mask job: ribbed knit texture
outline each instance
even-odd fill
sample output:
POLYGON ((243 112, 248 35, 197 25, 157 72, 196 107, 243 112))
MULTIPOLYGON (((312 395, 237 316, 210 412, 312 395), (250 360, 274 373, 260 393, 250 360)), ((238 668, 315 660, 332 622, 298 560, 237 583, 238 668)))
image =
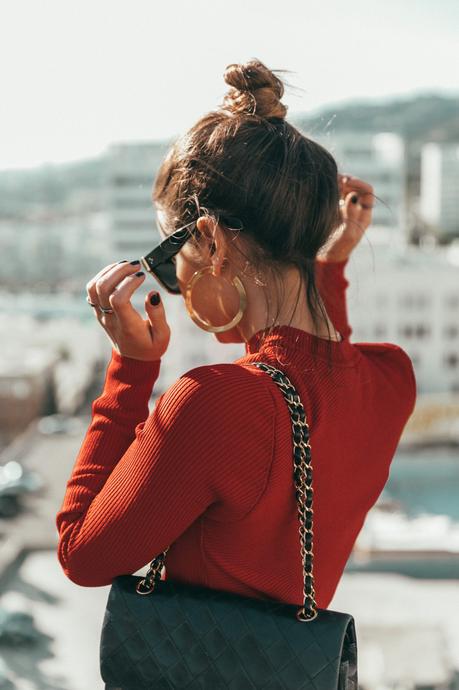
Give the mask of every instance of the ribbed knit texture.
POLYGON ((112 351, 101 395, 92 404, 92 419, 69 479, 56 523, 59 533, 58 558, 68 579, 83 586, 108 586, 116 575, 135 573, 168 546, 165 577, 260 598, 271 597, 286 603, 301 604, 304 598, 297 511, 293 482, 292 437, 289 409, 274 381, 264 372, 243 364, 262 360, 284 370, 300 394, 310 428, 314 495, 314 575, 317 606, 328 608, 365 517, 384 488, 398 441, 415 404, 416 384, 411 359, 398 345, 387 343, 351 343, 346 304, 345 261, 334 263, 316 260, 316 280, 329 315, 343 340, 330 342, 288 325, 277 326, 261 345, 261 330, 247 342, 245 355, 234 362, 203 365, 185 372, 157 400, 150 414, 148 404, 162 361, 141 362, 112 351), (332 370, 327 369, 328 346, 332 353, 332 370), (317 343, 316 359, 312 355, 312 343, 317 343))

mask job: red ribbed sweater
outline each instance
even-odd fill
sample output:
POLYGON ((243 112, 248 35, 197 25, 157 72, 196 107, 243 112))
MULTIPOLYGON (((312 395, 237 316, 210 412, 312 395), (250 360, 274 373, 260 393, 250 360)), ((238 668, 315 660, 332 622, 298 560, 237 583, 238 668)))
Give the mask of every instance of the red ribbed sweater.
POLYGON ((252 361, 265 361, 285 371, 300 394, 310 426, 314 497, 314 578, 317 606, 328 608, 366 515, 382 492, 401 433, 414 407, 417 387, 410 358, 399 346, 389 343, 350 343, 351 328, 347 320, 345 262, 333 263, 316 260, 317 283, 332 322, 344 340, 331 342, 333 365, 331 375, 327 370, 327 340, 290 326, 277 326, 260 348, 261 330, 246 343, 246 354, 232 363, 201 365, 184 373, 156 401, 151 413, 148 404, 162 361, 143 362, 112 352, 101 395, 92 404, 92 418, 70 476, 56 523, 59 534, 58 557, 67 578, 84 587, 109 585, 116 575, 136 573, 170 544, 164 577, 261 598, 270 597, 300 606, 304 599, 296 501, 294 495, 291 427, 288 408, 275 382, 263 371, 243 365, 252 361), (310 351, 315 340, 319 348, 315 362, 310 351))

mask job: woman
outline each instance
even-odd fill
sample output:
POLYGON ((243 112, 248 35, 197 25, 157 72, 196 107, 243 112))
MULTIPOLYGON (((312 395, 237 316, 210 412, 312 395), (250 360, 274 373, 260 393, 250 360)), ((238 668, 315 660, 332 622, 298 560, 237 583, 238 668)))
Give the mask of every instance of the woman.
POLYGON ((328 608, 364 519, 383 489, 401 433, 415 405, 416 385, 411 360, 398 345, 387 343, 351 343, 345 294, 348 283, 344 273, 350 254, 370 224, 374 194, 370 185, 349 175, 339 175, 332 155, 286 122, 282 81, 257 60, 227 67, 225 78, 230 87, 221 109, 206 115, 172 147, 155 180, 154 195, 163 240, 183 225, 195 229, 175 257, 177 280, 191 316, 222 343, 245 343, 245 354, 234 362, 200 366, 187 371, 159 398, 150 414, 148 404, 171 338, 163 303, 150 290, 145 299, 146 320, 134 308, 129 300, 146 279, 137 261, 113 263, 103 268, 87 285, 88 299, 113 345, 102 393, 92 404, 92 419, 75 463, 56 522, 59 534, 58 558, 66 575, 74 582, 87 587, 109 585, 117 575, 135 573, 170 545, 163 577, 260 598, 271 597, 287 603, 302 604, 303 586, 296 501, 293 489, 291 424, 288 409, 279 389, 265 372, 245 364, 261 360, 285 371, 300 394, 310 427, 314 481, 314 573, 317 606, 328 608), (200 278, 189 287, 197 270, 200 278))

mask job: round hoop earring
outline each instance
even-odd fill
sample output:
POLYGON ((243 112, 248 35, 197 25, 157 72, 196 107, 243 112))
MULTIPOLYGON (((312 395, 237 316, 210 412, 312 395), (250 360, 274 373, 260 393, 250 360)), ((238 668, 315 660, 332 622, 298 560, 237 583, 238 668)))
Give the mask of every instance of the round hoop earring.
POLYGON ((247 305, 247 295, 243 284, 236 275, 231 282, 227 281, 237 289, 240 303, 238 312, 229 323, 221 326, 214 326, 208 321, 201 319, 192 307, 191 296, 192 290, 198 280, 205 274, 211 274, 215 276, 213 264, 197 271, 193 275, 186 287, 185 292, 185 301, 187 310, 191 318, 198 326, 207 331, 215 333, 227 331, 232 328, 241 320, 247 305))

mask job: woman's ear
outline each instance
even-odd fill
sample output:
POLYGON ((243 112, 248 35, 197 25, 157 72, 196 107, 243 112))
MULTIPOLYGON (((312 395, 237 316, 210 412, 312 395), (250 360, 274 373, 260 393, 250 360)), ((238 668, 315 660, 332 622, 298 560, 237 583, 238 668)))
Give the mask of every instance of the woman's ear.
POLYGON ((226 257, 227 244, 225 236, 220 227, 216 224, 215 220, 208 216, 202 216, 197 220, 196 225, 197 229, 201 232, 208 244, 209 250, 209 256, 211 257, 215 272, 218 274, 226 257))

